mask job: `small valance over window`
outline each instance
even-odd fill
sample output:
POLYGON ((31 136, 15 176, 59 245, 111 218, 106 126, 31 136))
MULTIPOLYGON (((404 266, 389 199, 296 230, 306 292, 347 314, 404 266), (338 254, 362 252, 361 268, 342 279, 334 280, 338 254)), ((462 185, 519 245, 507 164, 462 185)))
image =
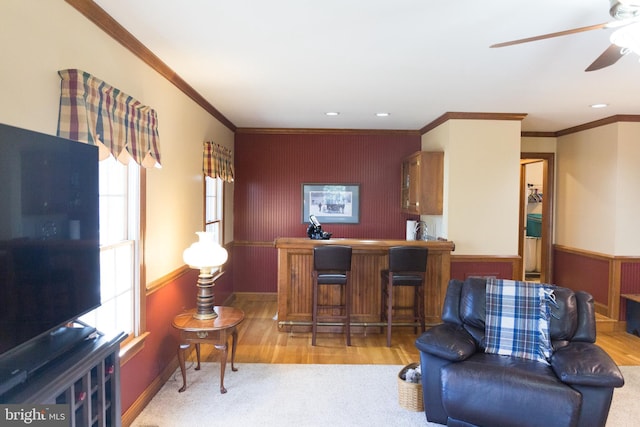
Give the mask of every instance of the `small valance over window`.
POLYGON ((212 178, 220 178, 224 181, 229 182, 234 182, 234 171, 231 151, 225 147, 210 141, 204 141, 203 164, 203 174, 212 178))
POLYGON ((125 165, 131 157, 139 164, 145 167, 160 167, 160 153, 157 117, 155 110, 142 104, 130 96, 87 73, 77 69, 67 69, 58 72, 62 80, 58 128, 57 132, 58 136, 99 146, 101 160, 107 158, 111 154, 125 165))

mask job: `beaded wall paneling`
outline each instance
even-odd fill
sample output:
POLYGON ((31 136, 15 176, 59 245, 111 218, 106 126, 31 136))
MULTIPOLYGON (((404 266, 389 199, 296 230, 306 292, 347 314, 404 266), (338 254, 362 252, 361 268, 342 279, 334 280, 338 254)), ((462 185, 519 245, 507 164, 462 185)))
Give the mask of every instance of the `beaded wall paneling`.
POLYGON ((335 237, 356 238, 404 238, 406 217, 400 213, 400 167, 402 158, 420 149, 420 135, 390 134, 319 133, 315 134, 302 133, 263 134, 237 133, 235 140, 235 155, 236 177, 234 185, 234 240, 249 241, 271 241, 277 237, 302 237, 306 236, 307 218, 303 222, 301 208, 301 184, 306 183, 351 183, 360 185, 360 222, 356 224, 327 224, 322 227, 335 237))
POLYGON ((273 247, 244 245, 234 246, 233 253, 234 257, 233 262, 234 267, 233 274, 233 292, 251 292, 262 293, 269 292, 273 293, 277 291, 277 250, 273 247))
POLYGON ((330 131, 308 132, 282 131, 259 132, 243 131, 235 133, 234 240, 244 246, 261 246, 251 250, 247 247, 235 251, 234 292, 276 292, 277 257, 275 248, 265 247, 265 243, 272 242, 278 237, 306 237, 307 219, 303 221, 301 208, 303 183, 347 183, 360 185, 360 216, 358 224, 323 224, 323 230, 330 232, 334 238, 381 239, 405 239, 406 220, 418 218, 400 213, 400 170, 402 158, 421 149, 420 134, 405 132, 356 132, 330 131))
MULTIPOLYGON (((620 262, 620 294, 640 294, 640 258, 635 258, 633 259, 627 259, 620 262)), ((621 299, 620 303, 618 320, 626 320, 626 309, 628 301, 625 299, 621 299)))
POLYGON ((610 266, 611 259, 604 256, 596 256, 587 252, 582 253, 575 249, 566 248, 556 245, 554 249, 554 284, 576 290, 582 290, 590 293, 594 298, 596 302, 604 306, 609 306, 610 266))
POLYGON ((464 280, 469 277, 490 277, 500 279, 505 279, 518 280, 516 272, 517 258, 482 255, 475 256, 471 255, 457 255, 453 252, 451 262, 451 279, 464 280))
POLYGON ((621 264, 621 290, 620 290, 622 294, 640 294, 640 259, 634 259, 636 260, 622 261, 621 264))

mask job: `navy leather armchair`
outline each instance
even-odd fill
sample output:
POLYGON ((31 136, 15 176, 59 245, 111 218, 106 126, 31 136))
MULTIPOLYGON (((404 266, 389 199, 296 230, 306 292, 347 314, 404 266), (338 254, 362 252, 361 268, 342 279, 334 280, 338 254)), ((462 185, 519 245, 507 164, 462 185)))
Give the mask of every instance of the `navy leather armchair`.
POLYGON ((549 364, 517 357, 485 353, 485 297, 486 279, 470 278, 465 281, 453 280, 449 283, 442 314, 443 323, 431 328, 419 337, 416 342, 420 355, 425 413, 429 421, 452 426, 537 426, 588 427, 605 425, 615 387, 623 386, 624 380, 618 367, 604 350, 594 344, 596 336, 594 303, 591 294, 554 286, 556 303, 548 326, 552 349, 549 364))

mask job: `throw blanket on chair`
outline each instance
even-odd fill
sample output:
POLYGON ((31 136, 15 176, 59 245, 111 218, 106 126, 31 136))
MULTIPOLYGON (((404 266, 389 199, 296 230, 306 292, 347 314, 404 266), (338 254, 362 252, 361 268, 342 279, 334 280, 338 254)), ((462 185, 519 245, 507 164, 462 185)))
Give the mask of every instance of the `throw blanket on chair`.
POLYGON ((486 286, 486 310, 485 331, 486 345, 485 352, 519 357, 538 361, 547 364, 551 354, 551 346, 549 336, 549 303, 554 303, 553 288, 549 285, 537 283, 495 279, 488 279, 486 286))

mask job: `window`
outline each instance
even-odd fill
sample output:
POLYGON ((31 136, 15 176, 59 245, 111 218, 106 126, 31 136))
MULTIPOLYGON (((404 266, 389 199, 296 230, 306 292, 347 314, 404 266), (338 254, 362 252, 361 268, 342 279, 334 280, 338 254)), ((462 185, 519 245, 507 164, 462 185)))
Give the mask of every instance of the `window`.
POLYGON ((139 220, 140 166, 132 161, 127 165, 123 165, 111 156, 99 163, 100 183, 99 193, 100 207, 100 252, 101 274, 101 306, 80 319, 104 332, 114 332, 125 331, 131 339, 140 333, 140 303, 138 258, 139 220))
POLYGON ((223 239, 223 183, 222 179, 205 176, 205 198, 204 202, 205 210, 205 231, 213 232, 215 240, 222 245, 224 244, 223 239))

